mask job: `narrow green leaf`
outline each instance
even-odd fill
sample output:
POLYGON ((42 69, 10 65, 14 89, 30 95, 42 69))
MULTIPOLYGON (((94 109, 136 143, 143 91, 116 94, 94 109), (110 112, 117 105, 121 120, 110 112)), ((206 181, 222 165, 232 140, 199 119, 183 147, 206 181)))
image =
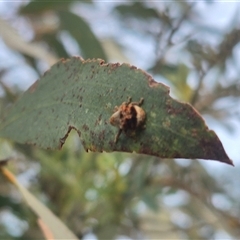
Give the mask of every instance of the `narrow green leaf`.
POLYGON ((154 81, 150 75, 143 71, 127 64, 106 64, 102 59, 85 61, 75 56, 67 60, 62 60, 56 64, 38 81, 29 88, 10 110, 0 124, 0 136, 22 143, 33 144, 43 148, 61 148, 71 130, 76 129, 86 150, 97 151, 118 151, 142 153, 167 158, 193 158, 210 159, 232 164, 224 150, 222 145, 215 133, 207 128, 204 121, 194 108, 188 104, 179 102, 169 97, 169 88, 162 84, 154 81), (113 142, 118 129, 109 124, 109 119, 113 112, 114 106, 120 106, 130 95, 135 102, 144 97, 143 107, 147 117, 145 130, 136 131, 135 136, 131 137, 123 133, 119 138, 118 143, 113 142))
POLYGON ((130 5, 120 5, 115 8, 123 17, 136 17, 144 19, 148 19, 153 18, 159 19, 160 16, 156 10, 156 9, 147 7, 141 2, 135 2, 130 5))
POLYGON ((19 190, 22 194, 26 201, 29 206, 35 214, 41 218, 47 226, 53 235, 55 240, 56 239, 67 239, 76 240, 78 239, 66 226, 60 219, 56 216, 34 196, 25 188, 21 185, 18 182, 17 186, 19 190))
POLYGON ((69 55, 65 49, 62 43, 57 38, 55 33, 48 33, 50 34, 46 34, 42 36, 43 40, 47 42, 51 47, 60 59, 61 58, 68 58, 69 56, 69 55))
POLYGON ((83 54, 81 55, 85 58, 101 58, 105 60, 107 59, 107 58, 101 44, 95 36, 94 34, 87 23, 79 16, 68 11, 60 11, 59 13, 59 17, 61 22, 60 26, 62 30, 64 30, 68 31, 71 35, 77 42, 83 54))
POLYGON ((11 172, 4 168, 0 169, 5 177, 16 186, 23 196, 28 205, 31 209, 45 224, 51 232, 54 237, 54 240, 61 239, 65 239, 78 240, 78 239, 66 226, 60 219, 56 216, 44 205, 33 195, 24 187, 19 183, 15 177, 11 172))

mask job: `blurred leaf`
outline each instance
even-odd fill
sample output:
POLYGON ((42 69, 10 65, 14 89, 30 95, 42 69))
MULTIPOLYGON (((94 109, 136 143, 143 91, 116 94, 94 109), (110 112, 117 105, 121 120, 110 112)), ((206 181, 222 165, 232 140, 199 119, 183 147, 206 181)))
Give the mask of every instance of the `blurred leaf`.
POLYGON ((33 70, 34 68, 34 72, 35 70, 40 77, 41 74, 41 70, 39 69, 39 65, 37 59, 31 56, 24 54, 23 55, 24 59, 25 57, 25 61, 33 70))
MULTIPOLYGON (((4 97, 1 98, 1 102, 2 101, 0 105, 2 107, 1 105, 6 105, 10 103, 15 102, 17 99, 18 98, 16 93, 13 91, 14 90, 7 85, 9 84, 7 84, 3 81, 2 80, 4 73, 8 71, 2 70, 4 71, 0 72, 0 87, 3 89, 4 93, 4 97)), ((2 114, 1 112, 0 116, 2 114)))
POLYGON ((47 226, 49 231, 51 231, 52 234, 56 240, 59 239, 68 239, 77 240, 78 238, 68 229, 64 223, 62 223, 60 219, 55 216, 52 212, 37 199, 25 188, 19 183, 15 177, 10 171, 5 168, 1 168, 2 174, 12 183, 16 186, 23 196, 26 201, 28 205, 37 216, 44 222, 45 226, 47 226))
POLYGON ((37 221, 40 228, 46 240, 50 240, 54 239, 54 237, 51 231, 41 218, 38 218, 38 221, 37 221))
MULTIPOLYGON (((67 9, 71 3, 76 2, 77 2, 76 0, 72 0, 56 1, 35 0, 34 0, 32 0, 25 6, 20 9, 20 13, 23 14, 38 14, 44 11, 49 10, 54 10, 67 9)), ((90 0, 86 1, 80 1, 83 2, 90 2, 90 0)))
POLYGON ((43 148, 61 148, 72 129, 77 131, 86 150, 97 151, 118 151, 142 153, 167 158, 199 158, 216 160, 230 164, 233 164, 226 154, 220 141, 214 132, 209 130, 200 115, 188 104, 181 103, 169 97, 169 89, 165 85, 155 82, 150 75, 135 67, 125 64, 106 64, 101 60, 89 60, 85 61, 76 57, 66 60, 62 60, 56 64, 38 81, 33 84, 2 120, 0 128, 0 136, 8 138, 21 143, 33 144, 43 148), (144 108, 147 114, 146 129, 141 131, 137 131, 135 137, 128 137, 124 134, 121 135, 117 144, 114 143, 114 138, 118 130, 109 124, 109 119, 115 106, 127 100, 130 95, 135 102, 144 97, 144 108))
POLYGON ((157 194, 161 191, 159 189, 159 191, 153 188, 152 189, 150 185, 149 186, 149 187, 145 189, 147 190, 143 192, 142 199, 148 207, 154 211, 158 211, 159 207, 159 205, 157 197, 156 198, 157 194))
POLYGON ((162 61, 158 61, 154 66, 149 69, 149 71, 153 72, 155 74, 160 74, 164 76, 166 76, 168 74, 176 74, 178 70, 178 66, 173 64, 166 63, 162 61))
POLYGON ((3 20, 0 19, 0 34, 5 43, 12 49, 13 49, 19 52, 44 61, 50 65, 48 66, 50 66, 56 62, 58 60, 53 55, 48 52, 40 45, 28 42, 25 41, 20 35, 16 33, 15 29, 11 27, 8 23, 3 20))
POLYGON ((125 17, 136 17, 144 19, 156 18, 159 19, 159 15, 156 9, 147 7, 141 2, 135 2, 131 4, 133 5, 120 5, 115 8, 119 13, 125 17))
POLYGON ((101 42, 103 48, 108 58, 109 59, 113 60, 117 59, 117 61, 122 62, 128 62, 129 60, 126 55, 125 55, 123 50, 123 46, 120 45, 115 39, 111 38, 104 38, 106 39, 102 39, 101 42))
POLYGON ((90 28, 88 24, 79 16, 70 12, 64 11, 60 11, 59 14, 60 22, 61 20, 60 28, 69 32, 71 35, 77 42, 83 54, 82 54, 85 59, 90 58, 101 58, 105 60, 107 59, 107 58, 101 44, 90 28))
POLYGON ((182 64, 176 65, 178 66, 173 65, 163 64, 158 70, 159 73, 171 82, 174 88, 174 94, 176 94, 179 98, 183 100, 183 101, 190 102, 191 97, 193 93, 193 89, 188 85, 187 80, 188 75, 190 70, 189 69, 186 65, 182 64))
POLYGON ((62 43, 57 38, 55 33, 51 33, 53 34, 46 34, 42 36, 42 39, 48 43, 48 44, 51 48, 51 50, 55 50, 54 51, 59 58, 68 58, 69 56, 69 55, 65 49, 62 43))

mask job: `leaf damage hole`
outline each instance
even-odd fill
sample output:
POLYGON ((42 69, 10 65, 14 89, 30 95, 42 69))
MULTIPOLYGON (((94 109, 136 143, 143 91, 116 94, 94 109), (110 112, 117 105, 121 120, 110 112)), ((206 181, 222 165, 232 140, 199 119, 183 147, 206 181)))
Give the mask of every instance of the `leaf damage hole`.
POLYGON ((72 129, 76 130, 80 138, 81 134, 81 132, 73 126, 69 126, 68 129, 68 130, 64 137, 60 138, 59 141, 60 145, 59 143, 59 149, 61 149, 69 135, 69 133, 70 133, 72 129))

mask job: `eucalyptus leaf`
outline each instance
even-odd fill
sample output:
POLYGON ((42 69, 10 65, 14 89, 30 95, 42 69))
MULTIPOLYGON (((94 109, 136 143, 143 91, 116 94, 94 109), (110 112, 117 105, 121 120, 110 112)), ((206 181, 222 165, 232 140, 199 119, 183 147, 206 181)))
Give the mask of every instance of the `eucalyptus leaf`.
POLYGON ((59 11, 58 13, 60 21, 60 26, 61 30, 64 30, 68 32, 77 42, 80 48, 82 53, 81 55, 85 58, 91 58, 95 57, 102 58, 106 61, 107 57, 102 46, 100 42, 84 19, 81 17, 71 12, 67 11, 59 11))
POLYGON ((216 134, 207 127, 203 119, 190 104, 178 102, 169 96, 169 88, 163 84, 155 82, 151 76, 142 70, 127 64, 109 64, 100 59, 86 60, 77 57, 73 57, 67 60, 62 60, 57 63, 42 76, 40 80, 36 81, 23 95, 7 113, 0 123, 0 137, 8 138, 21 143, 33 144, 41 148, 54 149, 61 148, 72 129, 77 131, 86 151, 107 152, 117 151, 132 152, 157 156, 164 158, 195 158, 216 160, 229 164, 233 164, 225 152, 223 147, 216 134), (139 129, 134 136, 129 136, 123 133, 116 144, 114 139, 118 129, 109 124, 109 119, 113 113, 114 107, 122 104, 130 96, 134 102, 144 98, 143 108, 146 113, 146 129, 139 129))

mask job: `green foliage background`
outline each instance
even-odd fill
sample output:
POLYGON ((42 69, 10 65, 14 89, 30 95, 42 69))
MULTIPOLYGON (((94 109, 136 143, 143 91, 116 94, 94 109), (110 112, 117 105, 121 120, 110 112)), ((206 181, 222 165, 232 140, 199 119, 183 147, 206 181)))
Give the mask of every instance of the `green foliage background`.
MULTIPOLYGON (((209 165, 196 161, 181 162, 168 159, 161 159, 134 154, 108 153, 85 153, 76 133, 72 133, 61 151, 45 151, 29 146, 21 145, 1 140, 1 158, 15 156, 16 160, 10 162, 9 167, 21 178, 26 179, 31 191, 65 222, 68 227, 80 238, 84 238, 89 233, 94 233, 98 239, 114 239, 118 236, 127 236, 133 239, 215 239, 219 236, 235 239, 240 237, 240 218, 239 193, 235 186, 239 186, 238 166, 234 169, 224 165, 225 171, 219 168, 216 161, 214 167, 219 169, 218 177, 209 165)), ((220 33, 194 24, 194 17, 198 12, 198 4, 181 1, 154 3, 129 1, 128 5, 120 2, 112 6, 110 21, 114 21, 127 36, 150 37, 154 55, 145 57, 150 60, 146 68, 154 77, 163 80, 171 86, 174 96, 190 103, 204 116, 213 119, 222 124, 222 128, 233 130, 233 125, 228 125, 228 118, 239 120, 237 104, 232 104, 239 100, 239 79, 227 75, 228 61, 234 61, 233 54, 239 42, 239 30, 234 24, 220 33), (198 39, 194 34, 199 33, 217 36, 220 40, 215 44, 198 39), (226 104, 219 108, 218 103, 224 99, 235 99, 226 104), (169 55, 175 49, 178 61, 173 61, 169 55), (185 32, 186 25, 192 26, 191 31, 185 32), (194 85, 188 82, 194 73, 194 85)), ((2 28, 0 33, 8 46, 20 55, 26 66, 38 75, 42 74, 42 65, 47 65, 46 69, 61 57, 70 58, 69 41, 64 42, 60 34, 65 34, 73 40, 83 58, 101 58, 111 62, 128 58, 124 54, 128 51, 117 35, 110 39, 96 34, 91 26, 99 20, 95 15, 100 7, 94 2, 65 1, 61 2, 32 1, 27 4, 23 3, 17 6, 12 21, 25 20, 33 33, 31 42, 25 42, 25 46, 16 47, 16 42, 9 44, 2 28), (36 51, 39 47, 48 53, 43 56, 36 51), (30 52, 25 49, 32 47, 30 52)), ((44 237, 36 224, 36 218, 19 199, 18 193, 0 176, 0 239, 40 239, 44 237), (10 226, 14 223, 3 221, 7 213, 18 219, 17 230, 11 231, 10 226)), ((1 115, 6 107, 11 105, 20 95, 22 91, 3 80, 7 73, 15 70, 1 66, 1 82, 2 93, 0 103, 1 115)), ((7 21, 10 29, 11 21, 7 21)))

